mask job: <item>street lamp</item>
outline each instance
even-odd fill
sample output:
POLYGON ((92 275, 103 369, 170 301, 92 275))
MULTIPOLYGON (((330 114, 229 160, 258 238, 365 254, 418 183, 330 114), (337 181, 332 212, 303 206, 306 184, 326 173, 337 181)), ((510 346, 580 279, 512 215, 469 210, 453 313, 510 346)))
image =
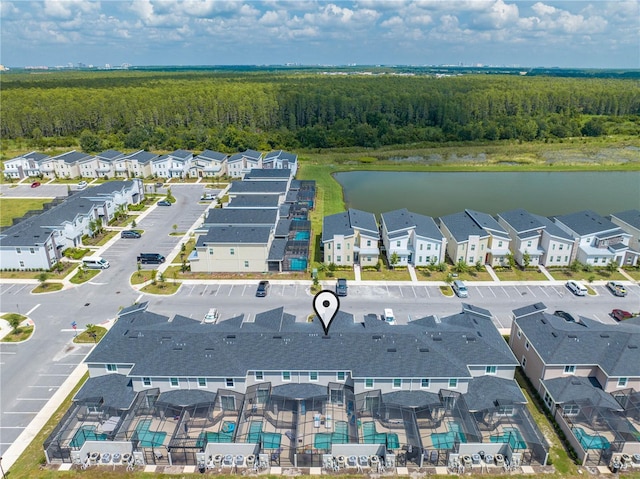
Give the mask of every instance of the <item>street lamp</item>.
POLYGON ((6 476, 2 467, 2 458, 0 455, 0 472, 2 476, 2 479, 6 479, 6 476))

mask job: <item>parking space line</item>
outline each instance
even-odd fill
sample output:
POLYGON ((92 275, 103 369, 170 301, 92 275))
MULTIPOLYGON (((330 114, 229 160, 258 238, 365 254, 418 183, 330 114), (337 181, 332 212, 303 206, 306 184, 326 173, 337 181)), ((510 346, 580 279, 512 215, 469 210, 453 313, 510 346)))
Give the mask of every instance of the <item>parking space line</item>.
POLYGON ((526 287, 531 295, 535 297, 537 297, 536 295, 531 288, 527 285, 526 287))
POLYGON ((26 285, 24 285, 16 291, 15 292, 14 294, 16 294, 20 292, 28 286, 26 285))
POLYGON ((231 293, 233 290, 234 285, 232 284, 228 294, 228 296, 231 296, 231 293))
POLYGON ((390 297, 390 294, 389 289, 387 284, 385 284, 385 287, 387 291, 387 293, 390 297))
POLYGON ((549 296, 549 294, 544 290, 547 288, 543 287, 539 287, 538 289, 544 293, 548 298, 549 296))
POLYGON ((242 294, 241 294, 243 297, 246 290, 247 285, 245 284, 243 288, 242 294))
POLYGON ((417 299, 417 294, 413 285, 412 284, 411 288, 414 294, 414 298, 415 296, 417 299))
POLYGON ((207 284, 206 283, 204 289, 201 294, 203 296, 204 296, 207 290, 209 285, 207 284))
POLYGON ((14 414, 16 415, 21 414, 25 414, 29 415, 31 414, 35 415, 39 413, 41 411, 30 412, 32 411, 4 411, 3 414, 14 414))
POLYGON ((3 288, 3 290, 1 294, 9 293, 14 287, 17 284, 13 284, 7 288, 3 288))
POLYGON ((481 288, 477 287, 475 288, 478 293, 479 293, 482 298, 484 298, 484 296, 481 291, 481 288))
POLYGON ((38 385, 30 385, 27 387, 32 388, 58 388, 61 386, 55 385, 46 386, 38 385))
POLYGON ((220 284, 219 286, 218 284, 218 288, 217 288, 215 293, 214 295, 216 298, 221 288, 220 284))
POLYGON ((425 291, 428 298, 431 298, 429 291, 427 286, 424 286, 425 291))
POLYGON ((42 373, 37 376, 50 377, 67 377, 70 375, 66 374, 47 373, 42 373))
POLYGON ((16 398, 16 400, 21 401, 47 401, 51 398, 16 398))
POLYGON ((41 304, 38 304, 36 305, 30 310, 26 313, 26 316, 28 316, 36 310, 40 305, 41 304))
POLYGON ((402 298, 403 297, 404 299, 404 295, 402 291, 402 287, 400 286, 399 285, 399 290, 402 298))
POLYGON ((495 296, 493 297, 497 297, 497 296, 493 290, 492 287, 488 287, 489 291, 495 296))

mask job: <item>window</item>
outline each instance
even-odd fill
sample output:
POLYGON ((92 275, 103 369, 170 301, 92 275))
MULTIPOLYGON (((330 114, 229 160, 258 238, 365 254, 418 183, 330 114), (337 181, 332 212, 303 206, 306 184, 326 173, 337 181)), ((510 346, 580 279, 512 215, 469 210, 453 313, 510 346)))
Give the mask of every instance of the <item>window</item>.
POLYGON ((521 338, 521 331, 519 328, 517 331, 517 337, 520 338, 521 338))
POLYGON ((402 379, 398 378, 394 378, 396 379, 393 379, 393 388, 396 389, 400 389, 402 386, 402 379))
POLYGON ((419 248, 419 250, 423 250, 423 245, 424 244, 420 243, 419 248))
POLYGON ((503 243, 502 241, 498 241, 498 247, 502 247, 503 243))
POLYGON ((628 379, 629 378, 624 377, 623 378, 619 378, 617 383, 617 387, 626 387, 628 379))
POLYGON ((552 398, 548 392, 549 391, 545 391, 544 400, 545 403, 549 409, 551 409, 553 404, 553 402, 552 398))
POLYGON ((504 406, 499 406, 496 412, 497 417, 498 416, 513 416, 514 412, 514 408, 513 405, 508 405, 504 406))
POLYGON ((529 342, 527 340, 525 344, 525 349, 528 350, 529 350, 530 346, 529 342))
POLYGON ((470 264, 471 263, 474 263, 474 256, 471 256, 469 259, 470 264))
POLYGON ((21 248, 16 248, 16 252, 17 254, 21 254, 21 248))
POLYGON ((249 267, 249 262, 250 261, 246 260, 244 262, 244 267, 247 268, 249 267))
POLYGON ((527 242, 527 247, 531 247, 532 246, 532 242, 530 241, 527 242))
POLYGON ((559 250, 563 250, 563 244, 560 244, 559 246, 559 250))
POLYGON ((330 392, 330 402, 334 404, 340 404, 340 405, 344 404, 344 391, 341 389, 331 389, 330 392))
POLYGON ((31 254, 35 254, 35 250, 34 248, 30 248, 30 252, 31 254))
POLYGON ((565 366, 564 367, 564 373, 567 374, 574 374, 575 372, 575 365, 567 365, 565 366))
POLYGON ((348 262, 350 262, 350 255, 347 255, 346 260, 348 262))
POLYGON ((368 389, 373 389, 374 385, 374 379, 370 378, 366 378, 365 381, 365 388, 368 389))
POLYGON ((555 250, 556 249, 556 245, 554 242, 552 245, 552 250, 555 250))
POLYGON ((205 378, 198 378, 198 387, 204 388, 202 387, 207 387, 207 379, 205 378))
POLYGON ((560 262, 561 260, 561 256, 557 256, 556 260, 558 261, 556 262, 560 262))
POLYGON ((371 262, 371 256, 367 256, 367 262, 371 262))
POLYGON ((427 246, 427 250, 431 250, 431 246, 433 246, 429 243, 427 246))
POLYGON ((580 409, 579 405, 575 404, 564 404, 562 407, 564 415, 567 416, 575 416, 579 414, 580 410, 580 409))
POLYGON ((309 381, 318 381, 318 372, 314 372, 309 372, 309 381))
POLYGON ((346 373, 342 371, 339 372, 338 371, 336 377, 337 381, 345 381, 346 375, 346 373))
POLYGON ((346 249, 349 250, 350 250, 350 243, 346 243, 346 249))
POLYGON ((339 242, 336 246, 337 251, 338 250, 341 250, 341 245, 339 242))
POLYGON ((175 378, 170 378, 170 386, 173 387, 179 387, 179 379, 174 377, 175 378))
POLYGON ((495 366, 486 366, 485 370, 485 374, 495 375, 497 371, 497 367, 495 366))
POLYGON ((226 378, 226 387, 229 388, 233 388, 234 386, 234 379, 232 378, 226 378))
POLYGON ((329 262, 331 262, 331 255, 328 255, 327 260, 329 262))
POLYGON ((396 241, 396 247, 400 247, 401 245, 401 241, 397 240, 399 241, 396 241))
POLYGON ((421 380, 421 388, 429 388, 430 386, 430 381, 428 378, 424 378, 422 379, 421 380))
POLYGON ((568 260, 568 256, 565 256, 564 259, 565 262, 569 261, 568 260))
POLYGON ((367 244, 365 245, 370 246, 371 246, 371 240, 367 240, 367 244))
POLYGON ((339 264, 341 261, 341 257, 339 254, 336 258, 336 260, 339 264))
POLYGON ((330 251, 331 247, 331 243, 328 243, 327 245, 327 249, 329 249, 330 251))
POLYGON ((282 381, 290 381, 291 379, 291 373, 288 371, 283 371, 282 374, 282 381))
POLYGON ((208 250, 208 254, 211 255, 215 254, 214 253, 214 252, 213 248, 209 248, 208 250))
POLYGON ((106 366, 106 370, 110 372, 117 372, 117 365, 115 364, 107 364, 106 366))
POLYGON ((475 251, 475 245, 471 245, 471 246, 470 250, 473 251, 475 251))
POLYGON ((254 375, 256 381, 261 381, 264 379, 264 375, 262 371, 256 371, 255 370, 254 375))
POLYGON ((227 411, 231 411, 235 410, 235 397, 233 396, 221 396, 221 407, 222 409, 227 411))
POLYGON ((151 378, 149 377, 144 377, 142 378, 143 386, 148 387, 149 387, 152 385, 151 378))
POLYGON ((418 262, 421 263, 422 263, 422 256, 419 256, 418 262))
POLYGON ((235 253, 235 252, 234 248, 230 248, 230 255, 234 255, 235 253))
POLYGON ((526 358, 527 357, 523 356, 521 361, 521 365, 524 370, 526 367, 526 358))
POLYGON ((22 261, 20 261, 19 264, 21 268, 24 268, 25 266, 24 262, 22 261))
POLYGON ((449 388, 457 388, 457 386, 458 380, 454 378, 450 378, 452 379, 449 379, 449 388))

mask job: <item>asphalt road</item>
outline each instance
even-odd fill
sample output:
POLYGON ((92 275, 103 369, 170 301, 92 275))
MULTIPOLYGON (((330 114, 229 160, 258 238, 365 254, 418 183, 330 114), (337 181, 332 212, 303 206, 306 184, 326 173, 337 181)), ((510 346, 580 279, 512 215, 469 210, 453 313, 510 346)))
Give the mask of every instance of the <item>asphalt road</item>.
MULTIPOLYGON (((0 455, 6 450, 92 347, 73 344, 74 331, 70 325, 74 320, 81 329, 88 323, 99 324, 114 318, 120 308, 142 301, 149 301, 151 311, 170 316, 180 314, 200 321, 211 307, 218 307, 223 320, 240 314, 251 315, 284 305, 285 311, 304 319, 312 311, 312 297, 306 285, 274 281, 266 298, 255 298, 256 281, 226 283, 218 282, 184 284, 173 296, 151 296, 138 293, 129 285, 128 278, 137 269, 136 256, 141 252, 156 252, 167 256, 179 243, 182 237, 169 235, 177 224, 177 231, 186 231, 201 218, 207 206, 198 202, 203 190, 203 185, 176 185, 171 189, 178 202, 170 207, 156 207, 137 226, 145 231, 141 239, 120 239, 102 254, 112 265, 89 282, 73 289, 50 294, 30 294, 35 285, 3 284, 0 293, 0 309, 5 312, 14 311, 27 315, 34 320, 36 327, 33 337, 23 344, 0 343, 0 455)), ((597 296, 575 297, 562 285, 534 286, 468 285, 469 298, 444 297, 437 286, 419 284, 393 285, 380 283, 375 285, 349 285, 348 296, 341 299, 341 310, 354 314, 357 320, 370 313, 381 315, 385 308, 392 308, 399 323, 431 315, 442 317, 459 312, 463 302, 491 310, 498 328, 510 328, 512 310, 536 302, 545 302, 550 312, 560 309, 607 323, 615 322, 608 314, 614 307, 636 312, 640 309, 640 287, 635 285, 628 287, 629 295, 624 298, 616 298, 603 286, 594 286, 597 296)))

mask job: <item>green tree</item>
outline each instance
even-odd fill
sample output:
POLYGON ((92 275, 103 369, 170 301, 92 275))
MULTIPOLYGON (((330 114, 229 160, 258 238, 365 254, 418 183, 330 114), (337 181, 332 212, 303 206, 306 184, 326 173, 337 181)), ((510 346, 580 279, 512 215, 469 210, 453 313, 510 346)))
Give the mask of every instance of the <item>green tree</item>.
POLYGON ((47 272, 40 272, 37 278, 42 288, 46 288, 47 286, 46 280, 47 281, 49 276, 47 272))
POLYGON ((390 261, 390 265, 392 269, 398 264, 399 260, 399 255, 395 251, 391 254, 390 261))
POLYGON ((461 259, 454 265, 453 270, 455 272, 459 274, 465 273, 469 271, 469 267, 467 263, 462 259, 461 259))
POLYGON ((613 273, 617 271, 619 267, 618 263, 614 260, 612 260, 607 264, 606 268, 608 272, 613 273))
POLYGON ((509 268, 514 269, 516 266, 516 261, 514 255, 510 252, 505 255, 509 268))
POLYGON ((484 265, 482 264, 481 260, 479 260, 475 263, 474 267, 477 272, 479 272, 483 270, 484 269, 484 265))
POLYGON ((23 317, 17 314, 11 314, 9 317, 8 322, 11 327, 14 334, 18 333, 19 328, 21 323, 24 319, 23 317))
POLYGON ((525 269, 529 267, 531 260, 531 256, 526 249, 525 252, 523 254, 522 260, 523 262, 523 266, 525 269))
POLYGON ((578 260, 574 260, 570 265, 569 267, 572 272, 576 273, 582 270, 583 266, 578 260))
POLYGON ((88 130, 84 130, 80 135, 80 146, 83 151, 87 153, 95 153, 101 151, 101 142, 100 137, 88 130))

